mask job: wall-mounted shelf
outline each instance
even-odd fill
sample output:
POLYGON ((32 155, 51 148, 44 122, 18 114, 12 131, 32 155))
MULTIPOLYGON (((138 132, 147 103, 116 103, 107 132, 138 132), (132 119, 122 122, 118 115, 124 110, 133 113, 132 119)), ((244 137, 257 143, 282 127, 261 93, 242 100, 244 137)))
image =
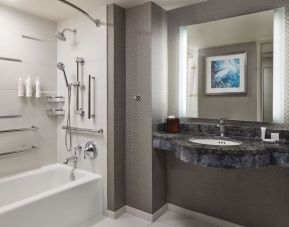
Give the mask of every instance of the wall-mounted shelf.
POLYGON ((63 96, 47 96, 46 98, 48 103, 65 103, 65 97, 63 96))
POLYGON ((54 109, 51 108, 47 109, 47 114, 50 116, 64 116, 65 114, 65 110, 62 108, 58 109, 54 109))
POLYGON ((64 126, 61 128, 66 130, 68 129, 75 132, 80 132, 89 133, 103 135, 104 131, 103 129, 98 129, 100 130, 94 129, 81 128, 73 127, 68 127, 64 126))

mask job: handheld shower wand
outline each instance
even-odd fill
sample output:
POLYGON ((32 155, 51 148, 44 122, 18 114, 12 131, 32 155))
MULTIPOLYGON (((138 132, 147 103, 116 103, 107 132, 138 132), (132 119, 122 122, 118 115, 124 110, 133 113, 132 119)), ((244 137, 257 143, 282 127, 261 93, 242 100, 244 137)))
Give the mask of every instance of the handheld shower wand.
POLYGON ((68 82, 67 76, 65 70, 65 65, 61 62, 60 61, 57 65, 57 68, 63 72, 65 80, 68 93, 68 106, 67 117, 67 121, 65 139, 65 143, 67 151, 70 152, 72 149, 72 139, 71 122, 71 113, 70 115, 71 109, 71 86, 68 82), (69 143, 68 141, 69 139, 69 143))

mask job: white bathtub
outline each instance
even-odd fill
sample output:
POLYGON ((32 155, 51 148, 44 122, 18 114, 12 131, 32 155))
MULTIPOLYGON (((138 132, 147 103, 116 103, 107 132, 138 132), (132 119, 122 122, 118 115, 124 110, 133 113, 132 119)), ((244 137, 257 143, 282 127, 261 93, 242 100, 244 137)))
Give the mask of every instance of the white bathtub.
POLYGON ((69 176, 71 168, 60 164, 56 164, 45 167, 6 178, 0 178, 0 227, 78 227, 102 215, 101 176, 88 172, 80 170, 76 170, 76 181, 70 183, 69 176))

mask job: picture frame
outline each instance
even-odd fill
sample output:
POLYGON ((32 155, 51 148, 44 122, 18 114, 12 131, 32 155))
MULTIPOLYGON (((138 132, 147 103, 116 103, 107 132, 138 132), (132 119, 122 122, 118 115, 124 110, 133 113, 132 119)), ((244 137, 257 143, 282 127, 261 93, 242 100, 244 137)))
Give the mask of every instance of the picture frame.
POLYGON ((215 56, 206 57, 206 86, 205 90, 206 95, 247 95, 247 52, 243 52, 241 53, 231 54, 215 56))

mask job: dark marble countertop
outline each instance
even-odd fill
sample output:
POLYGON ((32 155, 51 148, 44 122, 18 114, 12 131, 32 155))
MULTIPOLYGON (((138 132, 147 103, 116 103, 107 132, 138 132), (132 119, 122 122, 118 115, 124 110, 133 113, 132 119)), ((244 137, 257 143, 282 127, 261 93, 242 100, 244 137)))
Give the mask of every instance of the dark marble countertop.
POLYGON ((163 132, 157 132, 153 134, 153 148, 156 149, 174 152, 177 158, 181 159, 183 161, 208 167, 223 168, 257 168, 274 165, 285 167, 289 167, 289 143, 266 143, 260 140, 250 138, 238 137, 228 137, 222 138, 213 135, 195 134, 184 133, 176 134, 171 134, 163 132), (241 142, 241 144, 237 146, 218 146, 198 144, 188 141, 193 138, 194 139, 221 139, 241 142))

